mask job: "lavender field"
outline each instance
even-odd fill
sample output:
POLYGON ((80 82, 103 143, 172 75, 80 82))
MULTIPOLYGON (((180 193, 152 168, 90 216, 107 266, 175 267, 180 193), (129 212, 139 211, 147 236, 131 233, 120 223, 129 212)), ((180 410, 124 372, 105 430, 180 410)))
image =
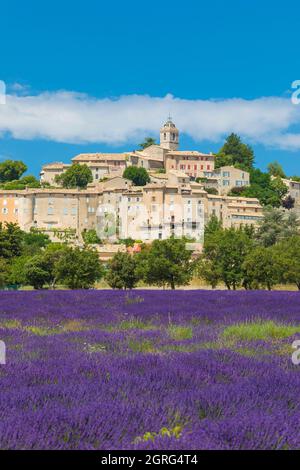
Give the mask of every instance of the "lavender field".
POLYGON ((0 408, 0 449, 283 449, 300 449, 300 367, 291 362, 292 341, 300 337, 300 294, 296 292, 154 291, 117 292, 113 291, 39 291, 33 292, 1 292, 0 297, 0 337, 7 345, 7 364, 0 366, 1 381, 0 408))

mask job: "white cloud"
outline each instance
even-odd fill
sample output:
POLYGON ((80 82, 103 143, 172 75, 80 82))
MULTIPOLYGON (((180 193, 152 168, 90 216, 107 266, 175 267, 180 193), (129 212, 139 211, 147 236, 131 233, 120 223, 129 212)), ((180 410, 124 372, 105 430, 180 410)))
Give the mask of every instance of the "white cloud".
POLYGON ((122 96, 118 98, 95 99, 86 95, 73 92, 59 91, 24 96, 19 94, 7 94, 6 104, 0 106, 0 134, 9 133, 14 139, 45 139, 58 142, 75 143, 95 143, 120 144, 141 139, 146 135, 157 136, 159 127, 170 112, 181 132, 188 134, 197 142, 206 141, 218 142, 231 132, 235 132, 251 142, 288 150, 300 150, 300 132, 294 131, 300 124, 300 106, 292 105, 290 98, 264 97, 252 100, 237 99, 217 100, 185 100, 168 95, 162 98, 139 95, 122 96))

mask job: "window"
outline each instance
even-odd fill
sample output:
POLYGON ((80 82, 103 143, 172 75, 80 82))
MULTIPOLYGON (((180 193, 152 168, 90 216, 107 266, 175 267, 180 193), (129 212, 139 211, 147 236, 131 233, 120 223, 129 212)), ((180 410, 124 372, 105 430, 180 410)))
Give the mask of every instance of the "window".
POLYGON ((5 206, 2 210, 3 215, 4 214, 8 214, 8 210, 5 206))
POLYGON ((223 186, 229 186, 230 185, 230 181, 228 180, 223 180, 223 186))
POLYGON ((48 215, 53 215, 54 212, 53 207, 48 207, 48 215))
POLYGON ((230 172, 228 171, 223 171, 223 177, 230 177, 230 172))
POLYGON ((71 215, 76 215, 77 213, 77 208, 76 207, 72 207, 71 210, 71 215))
POLYGON ((63 210, 63 215, 68 215, 68 210, 69 209, 65 208, 63 210))

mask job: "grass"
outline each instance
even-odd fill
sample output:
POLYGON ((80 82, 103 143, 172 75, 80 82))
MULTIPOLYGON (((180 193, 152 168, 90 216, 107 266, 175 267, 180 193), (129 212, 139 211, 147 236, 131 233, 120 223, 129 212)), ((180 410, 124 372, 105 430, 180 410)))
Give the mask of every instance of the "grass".
POLYGON ((33 326, 26 326, 24 329, 29 332, 35 335, 40 336, 45 336, 58 334, 64 332, 60 329, 47 327, 33 326))
POLYGON ((157 351, 151 341, 147 340, 140 341, 136 340, 130 340, 128 343, 129 348, 134 352, 137 353, 156 353, 157 351))
POLYGON ((300 333, 300 325, 298 326, 279 324, 272 321, 266 322, 241 323, 229 326, 225 328, 222 334, 223 338, 228 339, 239 340, 243 341, 260 340, 281 339, 289 337, 296 333, 300 333))
POLYGON ((1 328, 14 329, 18 329, 22 327, 22 325, 18 320, 12 319, 7 320, 1 321, 0 326, 1 328))
POLYGON ((158 328, 149 323, 143 322, 141 320, 132 318, 134 319, 125 320, 116 325, 112 325, 109 329, 114 330, 130 330, 134 329, 147 330, 151 330, 156 329, 158 328))
POLYGON ((192 327, 188 326, 187 326, 172 325, 168 327, 168 333, 170 337, 174 340, 180 341, 183 340, 192 339, 193 337, 193 331, 192 327))

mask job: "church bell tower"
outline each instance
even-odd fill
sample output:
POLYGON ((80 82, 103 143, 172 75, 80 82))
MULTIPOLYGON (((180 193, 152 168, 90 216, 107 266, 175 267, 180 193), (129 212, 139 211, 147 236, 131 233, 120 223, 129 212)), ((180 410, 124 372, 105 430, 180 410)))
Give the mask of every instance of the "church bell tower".
POLYGON ((167 121, 160 130, 160 146, 166 149, 171 150, 177 150, 179 145, 179 132, 172 120, 171 116, 170 115, 167 121))

